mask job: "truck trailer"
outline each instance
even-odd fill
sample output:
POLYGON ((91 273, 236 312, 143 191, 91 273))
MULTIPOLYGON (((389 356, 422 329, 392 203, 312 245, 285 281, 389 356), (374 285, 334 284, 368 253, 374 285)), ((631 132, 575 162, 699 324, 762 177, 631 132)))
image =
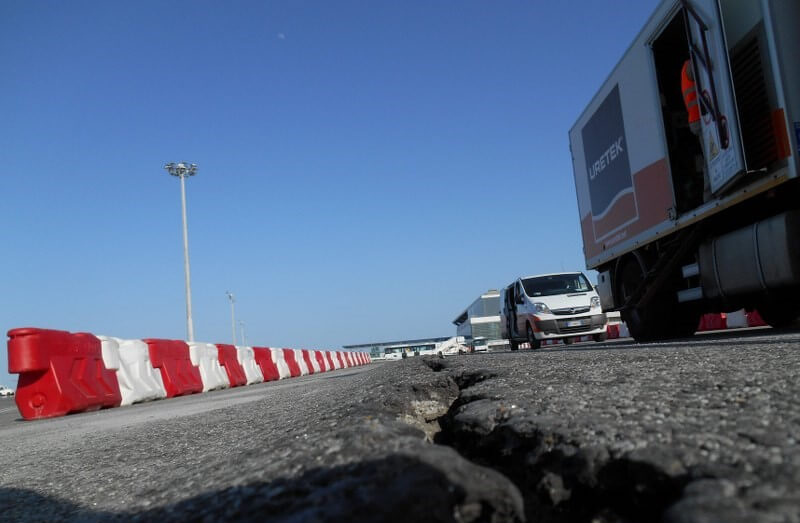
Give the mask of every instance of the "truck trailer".
POLYGON ((637 342, 691 336, 702 314, 756 308, 767 323, 775 327, 790 325, 800 317, 800 109, 800 0, 663 0, 568 133, 570 142, 586 267, 598 271, 597 289, 605 311, 619 311, 637 342), (685 96, 685 75, 693 82, 694 101, 685 96), (689 109, 696 102, 698 109, 691 125, 689 109))

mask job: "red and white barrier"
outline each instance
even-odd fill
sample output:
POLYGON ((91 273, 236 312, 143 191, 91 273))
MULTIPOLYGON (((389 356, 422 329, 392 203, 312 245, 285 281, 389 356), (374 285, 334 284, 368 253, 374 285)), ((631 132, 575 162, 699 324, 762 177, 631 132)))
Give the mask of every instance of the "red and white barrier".
POLYGON ((255 359, 255 353, 253 347, 237 347, 237 351, 238 360, 244 371, 247 380, 246 384, 249 385, 259 383, 265 381, 265 377, 262 373, 255 359))
POLYGON ((147 344, 140 340, 125 340, 117 338, 104 336, 98 336, 101 342, 101 348, 104 365, 108 369, 117 371, 116 373, 122 400, 121 406, 129 405, 140 402, 166 398, 166 393, 160 373, 151 364, 147 344))
POLYGON ((209 391, 217 389, 328 371, 353 365, 367 356, 353 353, 249 347, 158 339, 126 340, 113 337, 36 328, 21 328, 8 331, 9 372, 19 374, 15 400, 24 419, 39 419, 209 391))
POLYGON ((292 377, 292 374, 288 365, 286 361, 283 349, 271 348, 270 350, 272 354, 273 361, 277 368, 279 375, 279 379, 284 379, 292 377))
POLYGON ((212 344, 207 343, 189 342, 189 348, 190 360, 193 365, 198 368, 203 386, 202 392, 207 392, 213 390, 228 388, 230 384, 229 380, 219 361, 219 352, 217 346, 212 344))

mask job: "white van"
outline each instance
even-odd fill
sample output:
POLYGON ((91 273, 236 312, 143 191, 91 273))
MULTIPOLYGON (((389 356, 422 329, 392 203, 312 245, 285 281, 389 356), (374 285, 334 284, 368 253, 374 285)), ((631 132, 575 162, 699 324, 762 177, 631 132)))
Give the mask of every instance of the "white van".
POLYGON ((500 321, 501 337, 508 340, 512 350, 517 350, 520 343, 528 342, 532 350, 540 347, 543 339, 560 339, 569 345, 575 337, 591 335, 598 342, 607 340, 607 316, 602 312, 599 296, 584 274, 579 272, 571 272, 522 277, 501 291, 500 300, 500 321))

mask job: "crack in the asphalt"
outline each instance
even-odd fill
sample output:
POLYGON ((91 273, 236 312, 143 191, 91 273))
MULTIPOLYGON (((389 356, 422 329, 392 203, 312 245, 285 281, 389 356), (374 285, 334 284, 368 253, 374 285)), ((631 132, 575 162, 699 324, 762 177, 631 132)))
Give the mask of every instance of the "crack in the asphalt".
MULTIPOLYGON (((480 382, 496 377, 492 372, 478 370, 471 372, 454 372, 448 376, 458 386, 459 394, 438 420, 439 431, 433 436, 433 443, 451 447, 466 459, 502 474, 515 484, 524 497, 527 522, 569 522, 576 521, 609 522, 655 521, 660 519, 665 510, 678 499, 689 480, 687 475, 672 473, 630 454, 613 457, 604 446, 586 447, 566 440, 562 435, 530 422, 516 423, 507 408, 493 401, 475 394, 464 395, 465 390, 480 382), (467 413, 466 408, 472 406, 474 412, 467 413)), ((447 364, 438 358, 425 362, 435 372, 447 371, 447 364)))

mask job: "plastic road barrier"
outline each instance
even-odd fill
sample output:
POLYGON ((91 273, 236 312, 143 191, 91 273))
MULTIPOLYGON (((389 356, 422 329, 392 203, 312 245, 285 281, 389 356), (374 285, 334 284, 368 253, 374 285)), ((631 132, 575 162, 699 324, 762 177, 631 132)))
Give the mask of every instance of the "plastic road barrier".
POLYGON ((220 363, 218 350, 215 344, 194 342, 189 342, 190 359, 192 364, 198 368, 203 386, 203 392, 219 389, 228 388, 230 383, 226 373, 223 369, 220 363))
POLYGON ((324 366, 318 358, 318 351, 314 350, 309 350, 305 352, 307 352, 310 361, 313 368, 313 372, 316 373, 324 372, 325 370, 324 366))
POLYGON ((173 397, 203 392, 203 384, 199 369, 192 364, 188 344, 182 341, 158 339, 145 339, 144 341, 148 346, 150 358, 154 368, 159 368, 167 397, 173 397))
POLYGON ((746 313, 747 318, 749 327, 754 327, 767 326, 767 324, 762 318, 757 310, 753 310, 746 313))
POLYGON ((253 347, 254 357, 256 362, 260 368, 264 381, 272 381, 280 379, 280 376, 276 365, 272 358, 272 353, 270 349, 265 347, 253 347))
POLYGON ((333 359, 330 352, 328 351, 320 351, 322 355, 326 365, 326 369, 329 371, 335 370, 333 359))
MULTIPOLYGON (((278 370, 280 379, 283 379, 292 377, 292 373, 287 362, 285 357, 285 353, 283 349, 275 348, 271 349, 273 360, 278 370)), ((299 376, 299 369, 298 374, 299 376)))
POLYGON ((329 350, 328 355, 332 360, 334 367, 334 369, 339 369, 343 368, 341 360, 339 357, 338 353, 335 351, 330 351, 329 350))
POLYGON ((121 405, 121 397, 116 373, 104 366, 100 340, 91 334, 32 328, 21 328, 8 331, 8 372, 19 374, 15 400, 21 415, 26 419, 34 419, 61 416, 68 413, 94 410, 121 405))
POLYGON ((98 336, 101 342, 102 355, 105 366, 110 369, 115 369, 121 395, 121 405, 123 406, 145 401, 161 399, 166 398, 166 393, 160 373, 151 365, 147 344, 140 340, 128 340, 104 336, 98 336))
POLYGON ((697 329, 699 331, 719 330, 723 330, 727 328, 726 315, 723 313, 710 313, 702 316, 697 329))
POLYGON ((308 375, 310 372, 309 368, 303 356, 302 350, 298 349, 289 349, 293 352, 294 358, 300 370, 300 375, 308 375))
POLYGON ((243 369, 239 362, 236 347, 229 344, 217 344, 220 363, 224 368, 228 378, 231 387, 241 386, 247 384, 247 378, 243 369))
POLYGON ((290 377, 297 377, 301 375, 301 370, 295 358, 295 354, 293 349, 284 348, 283 350, 284 360, 286 363, 290 372, 290 377))
POLYGON ((311 357, 310 351, 305 349, 301 349, 302 358, 308 370, 308 374, 313 374, 320 371, 314 368, 314 361, 311 357))
POLYGON ((342 352, 343 351, 336 351, 336 356, 339 360, 340 366, 340 368, 346 368, 348 367, 347 362, 342 352))
POLYGON ((264 382, 264 377, 258 365, 255 360, 254 349, 251 347, 241 347, 237 346, 237 352, 238 360, 244 371, 247 381, 247 385, 264 382))

